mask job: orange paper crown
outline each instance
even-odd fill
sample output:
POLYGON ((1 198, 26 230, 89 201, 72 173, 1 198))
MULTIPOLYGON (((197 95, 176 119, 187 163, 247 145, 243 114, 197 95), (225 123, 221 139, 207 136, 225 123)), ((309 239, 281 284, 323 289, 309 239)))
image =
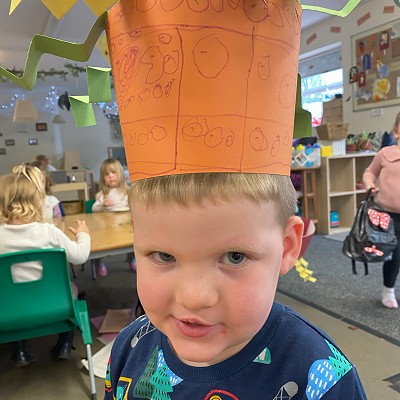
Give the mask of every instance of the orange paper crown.
POLYGON ((107 35, 125 149, 132 181, 155 176, 188 173, 211 172, 243 172, 280 174, 289 175, 290 169, 301 24, 301 7, 297 0, 121 0, 108 13, 107 35))

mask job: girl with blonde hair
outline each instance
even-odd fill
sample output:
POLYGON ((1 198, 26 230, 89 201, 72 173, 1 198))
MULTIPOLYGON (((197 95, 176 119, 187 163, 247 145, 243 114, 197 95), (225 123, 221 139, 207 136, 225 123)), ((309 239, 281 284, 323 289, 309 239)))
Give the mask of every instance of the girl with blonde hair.
MULTIPOLYGON (((119 211, 128 211, 128 187, 122 166, 118 159, 108 158, 102 162, 100 169, 100 178, 99 185, 100 189, 96 196, 96 200, 92 207, 92 212, 100 212, 104 211, 108 212, 119 211)), ((101 277, 105 277, 107 274, 107 268, 102 258, 100 258, 95 260, 96 273, 101 277)), ((127 260, 132 271, 136 271, 136 261, 133 253, 127 253, 127 260)))
MULTIPOLYGON (((43 203, 45 196, 44 178, 40 169, 31 165, 16 165, 10 174, 6 175, 1 179, 0 204, 0 254, 40 248, 64 248, 69 262, 75 264, 82 264, 88 259, 90 252, 90 236, 85 221, 77 220, 76 227, 67 228, 76 236, 76 241, 70 239, 58 228, 52 224, 42 222, 43 203)), ((23 282, 42 279, 42 266, 38 263, 33 262, 12 266, 12 277, 15 282, 23 282)), ((52 352, 55 357, 63 359, 69 358, 73 337, 73 332, 67 332, 59 335, 58 341, 52 352)), ((17 367, 25 366, 36 360, 35 356, 27 350, 25 341, 15 342, 14 357, 17 367)), ((76 286, 71 282, 74 295, 77 296, 78 292, 76 286)))

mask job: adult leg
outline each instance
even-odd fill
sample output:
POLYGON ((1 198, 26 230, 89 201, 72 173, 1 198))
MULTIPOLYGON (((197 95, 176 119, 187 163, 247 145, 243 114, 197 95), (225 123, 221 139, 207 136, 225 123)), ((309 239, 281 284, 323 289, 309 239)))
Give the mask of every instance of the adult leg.
POLYGON ((390 308, 398 308, 398 304, 395 295, 395 285, 397 277, 399 273, 400 267, 400 214, 391 213, 394 223, 395 231, 398 243, 396 248, 393 252, 391 260, 384 263, 383 266, 383 280, 382 299, 382 303, 385 307, 390 308))

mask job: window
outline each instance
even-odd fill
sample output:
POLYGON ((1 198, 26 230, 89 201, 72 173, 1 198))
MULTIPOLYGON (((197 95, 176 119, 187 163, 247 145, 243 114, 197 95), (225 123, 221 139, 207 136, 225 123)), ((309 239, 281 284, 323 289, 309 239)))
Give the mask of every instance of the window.
POLYGON ((320 125, 322 121, 323 107, 322 103, 329 100, 337 94, 343 94, 343 70, 341 66, 341 59, 340 48, 335 50, 315 57, 305 58, 299 62, 299 72, 302 78, 302 107, 312 113, 312 125, 316 126, 320 125))

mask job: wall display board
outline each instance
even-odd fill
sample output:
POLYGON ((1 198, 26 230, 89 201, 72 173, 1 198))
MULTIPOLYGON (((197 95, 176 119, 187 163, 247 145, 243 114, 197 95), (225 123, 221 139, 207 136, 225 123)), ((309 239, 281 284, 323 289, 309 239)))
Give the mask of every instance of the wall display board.
POLYGON ((357 81, 353 83, 353 109, 354 111, 400 104, 400 19, 398 19, 358 34, 352 36, 352 53, 353 67, 357 67, 358 72, 357 81))

